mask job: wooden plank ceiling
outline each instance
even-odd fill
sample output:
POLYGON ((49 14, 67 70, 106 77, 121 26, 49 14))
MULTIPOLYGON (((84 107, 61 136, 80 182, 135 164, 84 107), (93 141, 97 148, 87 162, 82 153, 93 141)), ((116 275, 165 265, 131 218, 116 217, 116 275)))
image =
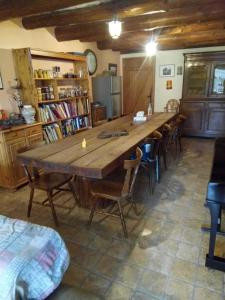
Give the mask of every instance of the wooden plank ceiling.
POLYGON ((0 0, 0 21, 21 17, 23 26, 28 30, 45 27, 55 27, 55 37, 59 41, 79 40, 83 42, 89 42, 96 41, 99 49, 110 49, 126 53, 138 51, 143 51, 145 44, 149 41, 151 37, 154 37, 158 43, 158 48, 163 50, 170 49, 176 49, 208 46, 225 45, 225 0, 101 0, 97 1, 85 0, 53 0, 49 1, 43 0, 0 0), (109 36, 107 24, 115 15, 123 22, 122 27, 123 32, 121 36, 118 40, 114 40, 109 36))

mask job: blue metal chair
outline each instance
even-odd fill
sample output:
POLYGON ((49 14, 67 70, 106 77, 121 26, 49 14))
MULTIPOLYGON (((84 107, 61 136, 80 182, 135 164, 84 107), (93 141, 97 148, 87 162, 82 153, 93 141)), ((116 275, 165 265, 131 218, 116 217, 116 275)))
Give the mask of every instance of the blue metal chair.
POLYGON ((141 162, 141 166, 145 168, 146 169, 148 173, 150 186, 150 191, 152 195, 154 191, 154 179, 155 177, 155 181, 159 183, 160 181, 161 171, 160 173, 161 168, 160 161, 160 150, 162 138, 162 134, 160 132, 156 131, 155 131, 151 137, 145 139, 140 147, 143 153, 143 154, 141 162))

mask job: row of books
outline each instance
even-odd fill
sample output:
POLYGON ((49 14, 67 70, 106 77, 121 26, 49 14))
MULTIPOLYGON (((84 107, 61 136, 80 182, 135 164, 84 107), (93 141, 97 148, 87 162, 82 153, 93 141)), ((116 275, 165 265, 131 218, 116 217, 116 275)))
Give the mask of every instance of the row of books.
POLYGON ((52 104, 42 105, 40 108, 40 117, 42 122, 45 122, 56 121, 60 119, 65 119, 75 117, 73 116, 88 114, 89 110, 88 99, 83 98, 85 99, 79 99, 78 101, 68 102, 61 102, 56 104, 52 104))
POLYGON ((73 119, 67 120, 62 122, 62 130, 60 127, 57 123, 52 124, 44 126, 43 128, 43 132, 44 140, 45 140, 47 144, 52 143, 61 139, 66 136, 73 135, 78 129, 85 128, 89 126, 89 122, 88 117, 84 116, 86 117, 77 117, 73 119))
POLYGON ((69 136, 67 135, 72 135, 79 129, 84 128, 89 126, 89 122, 88 117, 84 116, 86 117, 77 117, 73 119, 67 120, 62 123, 62 133, 64 137, 69 136))
POLYGON ((59 140, 60 139, 62 139, 62 133, 60 128, 58 124, 54 123, 56 124, 53 124, 46 126, 43 127, 43 133, 44 139, 47 144, 52 143, 59 140))

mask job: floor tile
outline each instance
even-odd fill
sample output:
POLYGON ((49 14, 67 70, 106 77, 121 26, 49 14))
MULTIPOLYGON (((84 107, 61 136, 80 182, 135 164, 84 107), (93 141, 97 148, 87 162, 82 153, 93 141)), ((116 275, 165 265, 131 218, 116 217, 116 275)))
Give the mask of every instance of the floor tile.
POLYGON ((176 256, 181 259, 186 260, 193 263, 197 263, 199 255, 200 249, 198 247, 188 244, 181 242, 178 245, 178 250, 176 256))
POLYGON ((142 292, 149 293, 157 297, 163 297, 165 293, 166 286, 167 280, 167 276, 163 274, 157 272, 151 271, 145 271, 143 274, 139 284, 138 289, 142 292))
POLYGON ((193 289, 194 289, 192 285, 178 281, 171 281, 170 279, 167 286, 165 299, 168 300, 190 300, 192 299, 193 289))

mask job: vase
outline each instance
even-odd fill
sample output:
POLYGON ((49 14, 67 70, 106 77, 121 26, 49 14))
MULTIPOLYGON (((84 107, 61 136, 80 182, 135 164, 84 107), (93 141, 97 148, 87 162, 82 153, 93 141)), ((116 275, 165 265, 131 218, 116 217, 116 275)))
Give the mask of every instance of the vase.
POLYGON ((31 124, 35 123, 35 115, 36 113, 34 108, 30 105, 24 105, 21 111, 23 118, 24 116, 25 121, 27 124, 31 124))

